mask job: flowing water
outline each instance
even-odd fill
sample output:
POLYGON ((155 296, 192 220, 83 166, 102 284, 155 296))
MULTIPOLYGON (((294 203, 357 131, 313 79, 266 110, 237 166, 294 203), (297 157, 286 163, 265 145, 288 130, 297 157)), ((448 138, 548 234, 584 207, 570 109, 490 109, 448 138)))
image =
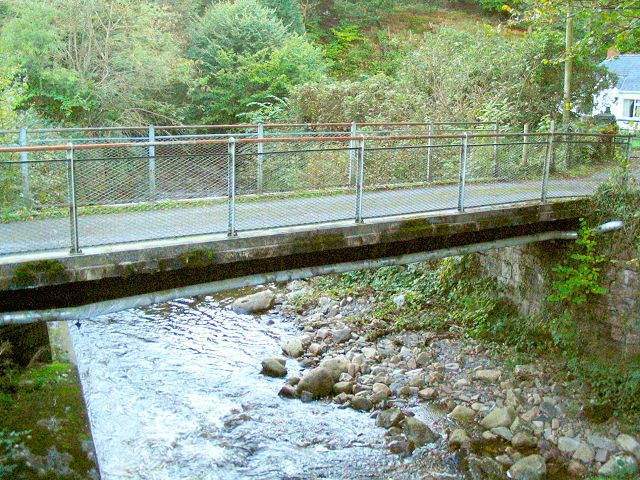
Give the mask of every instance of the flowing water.
MULTIPOLYGON (((284 380, 264 377, 259 372, 262 358, 280 355, 280 338, 298 333, 290 323, 275 313, 259 316, 237 315, 227 307, 233 298, 206 297, 194 299, 185 298, 139 310, 132 310, 83 322, 80 327, 69 325, 90 419, 102 479, 221 479, 376 479, 461 478, 454 456, 446 451, 442 443, 417 450, 411 458, 403 460, 385 450, 384 432, 369 415, 322 401, 307 403, 279 398, 277 393, 284 380)), ((433 425, 435 416, 422 407, 416 407, 416 416, 433 425)), ((300 372, 296 360, 287 360, 289 375, 300 372)))

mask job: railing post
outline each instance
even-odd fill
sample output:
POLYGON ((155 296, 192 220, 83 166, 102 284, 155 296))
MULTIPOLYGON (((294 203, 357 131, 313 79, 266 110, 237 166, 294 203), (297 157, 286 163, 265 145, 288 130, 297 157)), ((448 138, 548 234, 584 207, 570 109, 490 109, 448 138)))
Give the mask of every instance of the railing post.
POLYGON ((556 124, 555 120, 552 120, 550 126, 550 133, 552 138, 551 143, 549 163, 549 173, 555 173, 556 171, 555 153, 555 149, 554 145, 556 132, 556 124))
POLYGON ((148 151, 148 180, 149 196, 152 200, 156 200, 156 161, 155 144, 154 146, 155 138, 155 125, 149 125, 148 130, 148 140, 149 144, 148 151))
POLYGON ((566 126, 565 129, 564 142, 565 140, 564 164, 565 170, 569 170, 572 166, 572 160, 571 162, 572 152, 572 132, 569 126, 566 126))
POLYGON ((67 167, 67 181, 68 195, 69 211, 70 233, 71 244, 70 249, 70 254, 80 254, 78 220, 75 170, 74 149, 73 144, 69 143, 66 153, 67 167))
POLYGON ((365 137, 363 136, 359 141, 357 152, 357 165, 356 188, 356 210, 355 219, 356 223, 364 223, 363 219, 362 208, 364 185, 364 175, 365 153, 365 137))
POLYGON ((263 173, 264 151, 264 145, 261 141, 264 137, 264 125, 260 122, 257 127, 257 137, 258 141, 257 146, 257 161, 256 184, 256 191, 257 195, 262 195, 263 191, 263 173))
MULTIPOLYGON (((20 153, 20 162, 22 181, 22 196, 26 208, 31 208, 32 204, 32 199, 30 189, 29 162, 28 164, 28 152, 24 151, 20 153)), ((27 146, 27 128, 21 127, 19 131, 19 144, 22 148, 27 146)))
POLYGON ((543 176, 541 198, 541 203, 546 203, 547 200, 549 176, 551 171, 551 167, 553 160, 554 141, 555 133, 555 121, 552 121, 551 124, 545 156, 543 176))
POLYGON ((527 168, 528 164, 528 141, 529 129, 529 125, 527 122, 524 126, 523 133, 523 137, 522 160, 522 166, 527 168))
POLYGON ((351 186, 353 185, 353 177, 354 165, 358 156, 358 152, 356 152, 357 144, 355 139, 353 139, 357 133, 357 126, 356 122, 352 122, 350 129, 350 137, 352 137, 349 143, 349 162, 348 181, 348 185, 351 186))
POLYGON ((497 178, 499 173, 499 142, 500 126, 499 122, 495 122, 495 126, 494 151, 494 178, 497 178))
POLYGON ((228 158, 228 236, 237 236, 235 218, 236 184, 236 139, 232 137, 229 139, 228 150, 229 155, 228 158))
POLYGON ((632 145, 632 141, 633 135, 629 134, 627 137, 627 143, 626 160, 623 166, 624 173, 623 176, 623 181, 625 186, 628 186, 629 182, 629 178, 631 169, 632 145))
POLYGON ((428 127, 428 135, 429 135, 428 139, 427 156, 427 182, 431 182, 433 177, 432 174, 432 155, 433 139, 432 137, 434 133, 434 127, 431 122, 428 127))
POLYGON ((467 162, 468 156, 468 134, 469 133, 465 132, 462 137, 462 142, 460 159, 459 174, 458 197, 458 209, 460 212, 464 212, 465 204, 465 197, 466 175, 467 162))

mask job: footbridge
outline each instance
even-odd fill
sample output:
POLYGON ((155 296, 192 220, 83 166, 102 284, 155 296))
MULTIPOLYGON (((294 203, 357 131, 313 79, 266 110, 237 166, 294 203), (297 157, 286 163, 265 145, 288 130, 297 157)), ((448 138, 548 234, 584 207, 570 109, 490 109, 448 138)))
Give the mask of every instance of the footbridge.
POLYGON ((505 131, 492 124, 331 124, 304 125, 280 125, 277 134, 265 134, 269 125, 197 126, 183 136, 166 133, 170 127, 154 127, 154 137, 90 136, 46 143, 0 147, 1 214, 0 229, 0 324, 81 318, 188 295, 383 265, 400 264, 533 241, 570 239, 585 209, 585 200, 618 166, 632 158, 630 137, 587 133, 505 131))

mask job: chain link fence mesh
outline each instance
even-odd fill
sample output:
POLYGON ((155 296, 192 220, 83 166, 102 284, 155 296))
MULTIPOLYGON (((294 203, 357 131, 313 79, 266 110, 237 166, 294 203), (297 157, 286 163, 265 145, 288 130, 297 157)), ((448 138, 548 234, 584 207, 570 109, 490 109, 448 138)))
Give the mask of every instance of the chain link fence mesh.
MULTIPOLYGON (((216 139, 178 141, 136 142, 127 145, 107 144, 99 147, 82 144, 72 148, 80 248, 84 247, 229 232, 230 213, 235 214, 234 230, 242 231, 356 220, 361 142, 365 145, 362 178, 362 215, 365 219, 459 209, 461 197, 460 175, 464 164, 463 209, 542 200, 544 190, 548 199, 590 195, 628 155, 630 138, 601 135, 574 135, 566 133, 544 134, 503 133, 497 137, 477 132, 468 133, 465 158, 464 135, 399 138, 382 135, 344 139, 344 128, 316 128, 315 134, 306 130, 303 142, 291 136, 291 129, 279 128, 280 139, 256 143, 251 128, 245 128, 246 137, 239 137, 236 130, 235 156, 230 155, 230 141, 216 139), (230 192, 232 157, 235 161, 234 191, 230 192), (546 162, 549 166, 547 183, 542 188, 546 162)), ((66 149, 50 149, 0 153, 0 255, 66 248, 71 242, 69 211, 69 163, 66 149)), ((187 130, 199 136, 198 128, 187 130)))

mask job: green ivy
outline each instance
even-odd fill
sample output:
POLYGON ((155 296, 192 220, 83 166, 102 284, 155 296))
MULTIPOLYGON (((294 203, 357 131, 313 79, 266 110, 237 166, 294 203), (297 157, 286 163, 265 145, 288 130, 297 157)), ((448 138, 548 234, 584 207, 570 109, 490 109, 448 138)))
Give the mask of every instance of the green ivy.
POLYGON ((596 239, 596 230, 588 226, 585 220, 581 218, 576 243, 576 251, 570 255, 569 260, 564 264, 553 269, 558 278, 553 284, 554 293, 549 296, 549 300, 559 303, 563 312, 552 318, 550 328, 553 341, 556 346, 563 349, 566 354, 574 353, 578 340, 577 327, 574 314, 575 307, 584 303, 593 295, 604 295, 609 291, 600 285, 602 265, 606 262, 606 257, 598 252, 598 243, 596 239))

